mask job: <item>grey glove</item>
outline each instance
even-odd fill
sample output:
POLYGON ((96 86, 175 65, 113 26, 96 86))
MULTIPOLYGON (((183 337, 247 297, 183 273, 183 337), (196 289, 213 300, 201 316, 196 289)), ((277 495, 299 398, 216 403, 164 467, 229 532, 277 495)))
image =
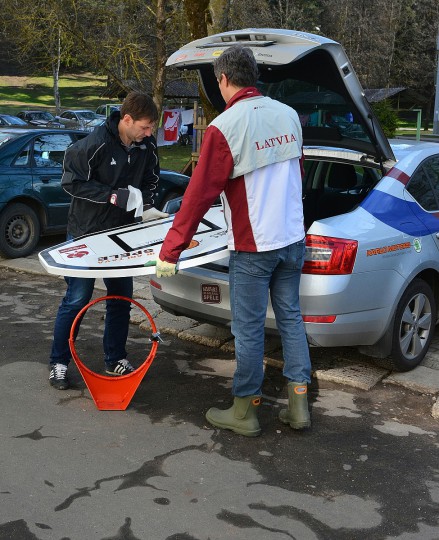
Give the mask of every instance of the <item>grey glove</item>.
POLYGON ((111 193, 110 199, 110 203, 119 207, 125 210, 127 209, 128 198, 129 198, 130 193, 129 189, 125 188, 118 188, 118 190, 111 193))
POLYGON ((142 221, 145 222, 157 219, 169 217, 169 214, 164 212, 159 211, 159 210, 154 207, 149 207, 143 212, 142 217, 142 221))

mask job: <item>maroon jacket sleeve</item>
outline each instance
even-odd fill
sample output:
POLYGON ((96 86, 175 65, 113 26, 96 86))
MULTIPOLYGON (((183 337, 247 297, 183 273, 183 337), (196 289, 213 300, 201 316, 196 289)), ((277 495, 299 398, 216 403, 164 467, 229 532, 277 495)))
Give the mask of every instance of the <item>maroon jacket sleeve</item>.
POLYGON ((166 235, 159 257, 163 260, 172 263, 176 263, 181 253, 189 244, 198 227, 201 220, 217 198, 224 190, 234 166, 233 160, 228 143, 221 132, 214 126, 209 126, 205 133, 198 163, 195 168, 182 202, 181 208, 176 215, 173 225, 166 235))

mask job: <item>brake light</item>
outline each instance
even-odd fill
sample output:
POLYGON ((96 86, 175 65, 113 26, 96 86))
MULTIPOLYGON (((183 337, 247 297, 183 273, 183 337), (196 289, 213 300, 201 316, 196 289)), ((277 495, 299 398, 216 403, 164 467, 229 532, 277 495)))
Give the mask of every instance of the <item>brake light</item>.
POLYGON ((314 235, 311 234, 306 236, 306 248, 304 265, 302 272, 306 274, 311 274, 340 275, 352 273, 356 257, 358 246, 358 242, 354 240, 350 240, 314 235))

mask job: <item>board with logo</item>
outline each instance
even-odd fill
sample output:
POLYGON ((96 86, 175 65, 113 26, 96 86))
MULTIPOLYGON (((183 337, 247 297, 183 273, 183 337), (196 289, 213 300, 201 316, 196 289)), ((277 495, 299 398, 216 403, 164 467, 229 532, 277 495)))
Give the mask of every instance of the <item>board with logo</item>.
MULTIPOLYGON (((144 267, 146 263, 157 260, 163 241, 173 222, 175 214, 167 218, 130 225, 84 236, 46 249, 39 253, 39 260, 47 272, 51 274, 73 277, 113 277, 146 275, 155 273, 155 266, 144 267)), ((228 255, 226 226, 222 206, 215 206, 208 211, 201 222, 188 248, 182 252, 178 264, 178 270, 213 262, 228 255)))

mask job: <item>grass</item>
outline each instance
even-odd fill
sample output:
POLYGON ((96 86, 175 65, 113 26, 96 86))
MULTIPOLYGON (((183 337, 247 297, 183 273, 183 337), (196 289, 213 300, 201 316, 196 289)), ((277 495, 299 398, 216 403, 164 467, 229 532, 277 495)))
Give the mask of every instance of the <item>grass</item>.
POLYGON ((178 144, 175 144, 170 146, 160 146, 158 149, 159 153, 160 165, 163 168, 181 172, 191 158, 191 154, 192 150, 191 146, 182 146, 178 144))
MULTIPOLYGON (((50 111, 55 114, 55 106, 53 92, 53 77, 0 76, 0 113, 16 114, 20 111, 33 108, 50 111)), ((102 98, 101 95, 106 86, 106 78, 87 73, 67 75, 60 77, 59 85, 62 109, 89 109, 94 110, 103 103, 120 103, 119 99, 102 98)), ((159 147, 159 155, 161 167, 181 172, 191 157, 191 147, 176 145, 159 147)))
MULTIPOLYGON (((44 109, 55 113, 55 106, 53 92, 53 77, 2 76, 0 76, 0 110, 6 113, 15 114, 21 110, 33 108, 44 109)), ((104 102, 120 101, 116 100, 109 100, 100 97, 106 85, 106 77, 98 77, 88 73, 77 75, 65 75, 60 78, 59 85, 62 109, 75 108, 87 108, 94 109, 104 102)))

